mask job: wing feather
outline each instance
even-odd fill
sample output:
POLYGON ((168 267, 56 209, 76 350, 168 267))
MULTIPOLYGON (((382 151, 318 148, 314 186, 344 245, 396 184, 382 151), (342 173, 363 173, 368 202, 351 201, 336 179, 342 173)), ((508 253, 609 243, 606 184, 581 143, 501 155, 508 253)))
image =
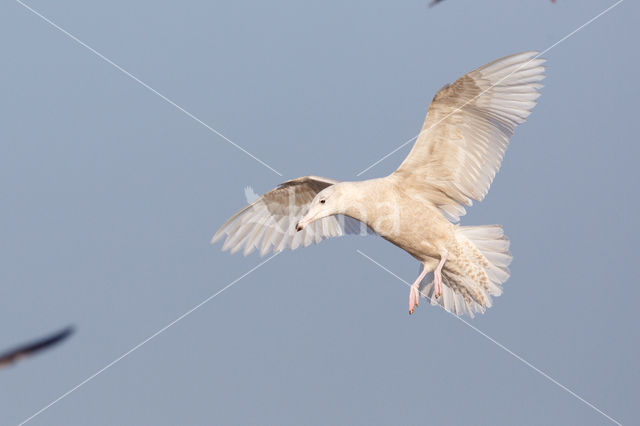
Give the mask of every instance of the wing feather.
POLYGON ((539 83, 544 77, 544 59, 538 59, 538 53, 531 51, 517 54, 498 59, 463 76, 451 85, 446 85, 435 95, 420 133, 410 153, 393 175, 423 189, 450 220, 456 221, 467 212, 464 207, 472 204, 472 200, 481 201, 485 196, 499 168, 506 149, 517 125, 525 121, 540 95, 538 91, 543 85, 539 83))
POLYGON ((325 188, 339 182, 334 180, 313 176, 307 176, 285 182, 256 200, 231 217, 213 236, 212 243, 226 236, 222 249, 234 253, 242 249, 244 254, 247 255, 257 249, 262 257, 272 250, 276 252, 289 248, 293 250, 301 246, 305 247, 313 243, 318 243, 327 238, 341 236, 347 234, 362 234, 360 221, 340 215, 326 217, 312 223, 299 232, 294 229, 296 223, 305 214, 316 195, 325 188))

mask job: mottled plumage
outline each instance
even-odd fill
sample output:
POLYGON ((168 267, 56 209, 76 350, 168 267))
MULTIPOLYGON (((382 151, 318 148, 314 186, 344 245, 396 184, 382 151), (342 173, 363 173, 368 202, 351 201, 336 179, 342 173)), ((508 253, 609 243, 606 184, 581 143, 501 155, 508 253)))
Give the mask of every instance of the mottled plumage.
POLYGON ((262 254, 287 248, 294 249, 330 237, 353 233, 376 233, 409 253, 422 263, 423 271, 411 288, 409 309, 412 313, 420 294, 455 314, 482 312, 491 305, 491 297, 501 295, 503 282, 509 277, 508 266, 511 260, 508 241, 499 225, 466 227, 454 224, 466 213, 465 207, 484 198, 500 166, 504 153, 517 125, 523 123, 536 103, 544 76, 543 59, 537 59, 537 52, 525 52, 496 60, 465 75, 439 91, 431 103, 421 131, 411 151, 397 170, 387 177, 357 182, 343 182, 312 176, 291 180, 268 192, 228 220, 213 237, 213 242, 227 235, 223 248, 234 252, 244 248, 245 255, 258 248, 262 254))

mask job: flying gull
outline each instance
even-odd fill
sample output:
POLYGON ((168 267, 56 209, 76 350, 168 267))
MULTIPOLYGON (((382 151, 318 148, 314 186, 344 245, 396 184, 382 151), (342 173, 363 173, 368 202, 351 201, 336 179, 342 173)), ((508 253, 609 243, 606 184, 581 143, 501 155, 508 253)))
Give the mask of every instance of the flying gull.
POLYGON ((461 226, 455 223, 466 213, 465 207, 484 198, 497 171, 516 125, 523 123, 536 103, 544 76, 544 59, 539 59, 537 52, 529 51, 498 59, 463 76, 452 84, 444 86, 433 98, 421 131, 411 151, 398 169, 386 177, 354 182, 343 182, 316 176, 305 176, 285 182, 262 196, 231 217, 213 236, 212 243, 226 236, 222 249, 233 253, 242 249, 246 255, 257 249, 263 255, 270 251, 279 252, 286 248, 295 249, 330 237, 373 232, 406 251, 422 263, 422 271, 410 288, 409 313, 413 313, 421 294, 456 315, 482 313, 492 304, 492 297, 502 294, 502 285, 509 276, 508 266, 512 258, 509 252, 509 242, 500 225, 478 226, 461 226))

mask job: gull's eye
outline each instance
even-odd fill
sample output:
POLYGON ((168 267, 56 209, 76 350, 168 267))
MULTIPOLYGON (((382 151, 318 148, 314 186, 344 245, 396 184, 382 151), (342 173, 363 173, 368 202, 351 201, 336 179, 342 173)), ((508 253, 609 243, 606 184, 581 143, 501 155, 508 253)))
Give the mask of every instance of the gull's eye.
POLYGON ((325 199, 321 199, 320 202, 321 204, 325 204, 326 200, 325 199))

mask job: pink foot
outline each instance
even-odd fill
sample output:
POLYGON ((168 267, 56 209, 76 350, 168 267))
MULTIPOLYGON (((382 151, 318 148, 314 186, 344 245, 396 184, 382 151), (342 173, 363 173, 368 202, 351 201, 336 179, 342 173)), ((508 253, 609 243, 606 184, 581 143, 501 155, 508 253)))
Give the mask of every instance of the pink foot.
POLYGON ((441 274, 439 270, 434 271, 434 286, 433 297, 438 298, 442 295, 442 278, 441 274))
POLYGON ((419 283, 415 283, 410 287, 409 304, 409 314, 411 315, 415 311, 415 307, 419 306, 419 292, 418 287, 419 283))
POLYGON ((448 256, 448 252, 445 250, 441 255, 441 259, 439 263, 434 272, 434 286, 433 297, 438 298, 442 295, 442 274, 441 272, 444 264, 448 256))

